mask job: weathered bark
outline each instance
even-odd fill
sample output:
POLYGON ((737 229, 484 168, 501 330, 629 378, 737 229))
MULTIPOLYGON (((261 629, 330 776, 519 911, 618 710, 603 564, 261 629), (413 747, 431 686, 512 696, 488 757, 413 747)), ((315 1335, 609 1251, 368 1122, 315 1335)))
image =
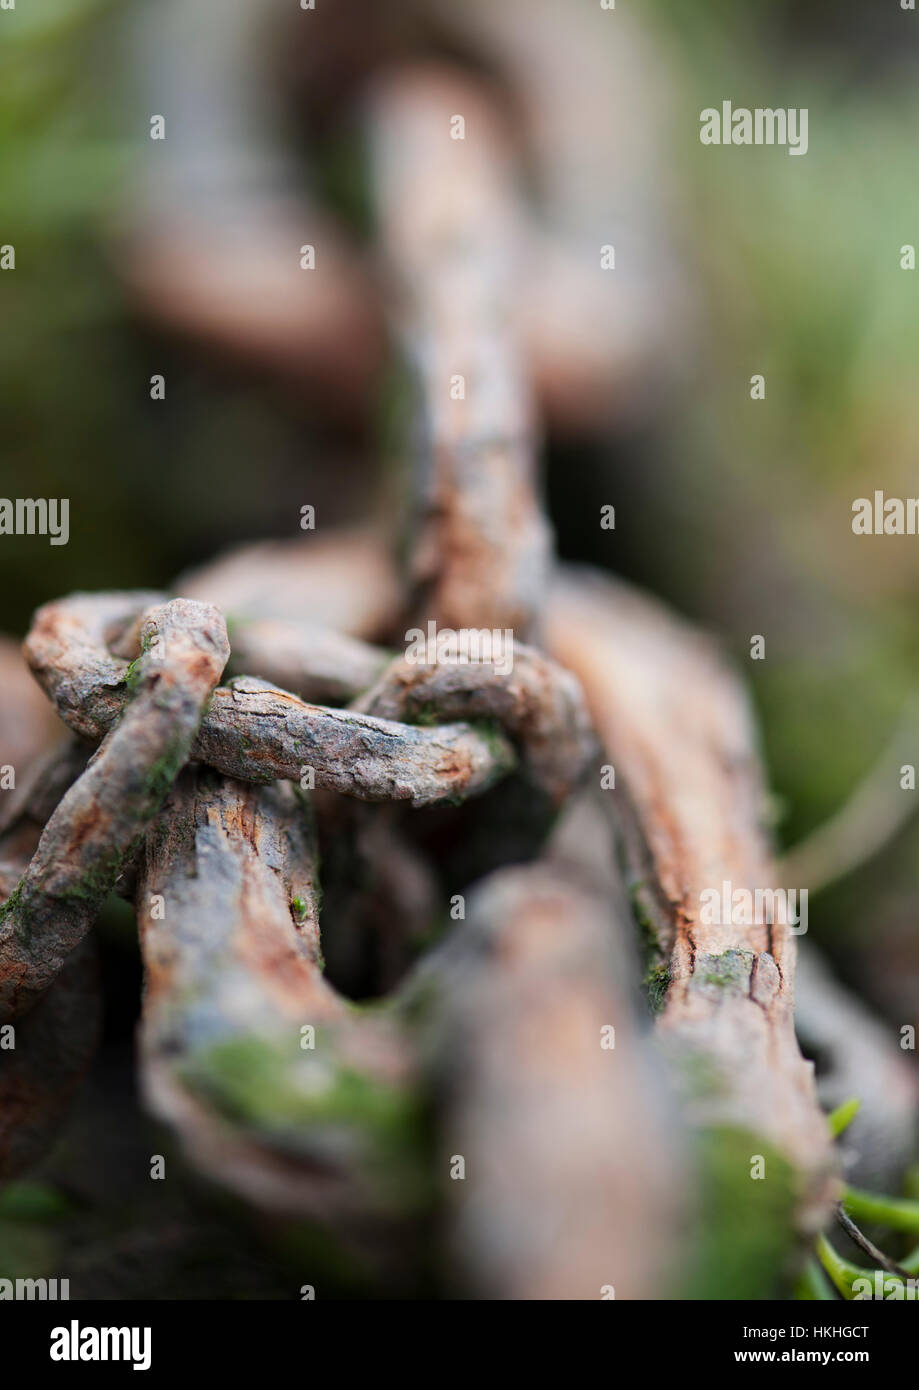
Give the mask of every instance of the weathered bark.
POLYGON ((387 719, 415 719, 426 717, 494 720, 520 746, 525 767, 557 806, 575 789, 597 747, 581 690, 572 675, 531 648, 515 642, 505 655, 512 668, 506 672, 491 663, 455 663, 419 664, 400 657, 389 666, 375 686, 351 707, 387 719))
POLYGON ((513 749, 499 732, 481 731, 458 722, 423 728, 305 703, 291 695, 252 678, 238 678, 216 692, 193 750, 193 757, 231 776, 253 781, 300 780, 303 767, 313 768, 316 786, 371 801, 406 800, 416 807, 473 796, 489 787, 515 765, 513 749))
POLYGON ((482 1297, 524 1299, 594 1299, 652 1297, 668 1292, 676 1266, 684 1167, 675 1128, 667 1119, 660 1085, 628 1001, 628 916, 623 902, 599 896, 578 875, 552 863, 499 871, 484 880, 468 901, 467 919, 423 962, 405 992, 428 1022, 431 1064, 440 1101, 439 1150, 442 1188, 448 1196, 450 1266, 461 1291, 482 1297), (461 1180, 455 1177, 458 1158, 465 1164, 461 1180))
POLYGON ((661 1005, 657 1031, 685 1078, 697 1121, 706 1127, 729 1126, 778 1151, 792 1166, 800 1184, 798 1222, 809 1231, 826 1218, 834 1186, 826 1126, 817 1104, 812 1065, 802 1059, 793 1030, 795 939, 787 924, 707 924, 702 920, 701 894, 728 881, 736 890, 776 886, 761 816, 763 798, 753 726, 745 697, 709 641, 627 586, 594 576, 567 574, 553 588, 547 622, 548 650, 580 677, 600 737, 615 768, 616 788, 606 793, 622 824, 636 902, 648 935, 661 1005))
POLYGON ((22 648, 33 675, 68 727, 83 737, 99 742, 112 729, 130 699, 128 660, 113 654, 111 649, 147 610, 166 603, 166 596, 155 592, 134 591, 106 593, 74 594, 38 608, 22 648))
MULTIPOLYGON (((255 678, 239 678, 213 692, 190 755, 230 776, 252 781, 301 780, 304 768, 312 768, 316 786, 369 800, 408 800, 416 807, 476 795, 505 774, 516 763, 511 746, 500 733, 453 723, 425 729, 311 704, 255 678)), ((132 666, 109 650, 106 633, 123 641, 137 618, 124 608, 130 596, 102 595, 98 602, 80 595, 42 608, 24 645, 31 668, 69 726, 87 737, 104 738, 130 698, 132 666)))
POLYGON ((358 1013, 325 982, 319 949, 317 864, 310 819, 302 798, 286 785, 259 787, 227 780, 206 769, 188 769, 175 785, 157 822, 149 830, 138 900, 141 946, 148 977, 140 1039, 143 1085, 151 1109, 177 1129, 191 1158, 209 1175, 265 1209, 310 1217, 359 1242, 372 1233, 360 1225, 374 1218, 398 1221, 424 1199, 424 1183, 413 1186, 412 1153, 414 1108, 410 1059, 393 1017, 358 1013), (303 1029, 316 1030, 312 1046, 304 1045, 303 1029))
POLYGON ((13 1016, 30 1007, 57 976, 66 958, 87 932, 102 902, 112 890, 124 860, 162 800, 165 791, 187 759, 204 706, 222 672, 229 651, 224 621, 215 608, 184 600, 174 600, 150 613, 143 635, 150 646, 136 668, 136 692, 125 713, 76 783, 69 789, 48 822, 21 882, 0 911, 0 1017, 13 1016))
MULTIPOLYGON (((101 1020, 101 997, 93 952, 84 944, 67 960, 59 978, 27 1016, 0 1028, 0 1181, 8 1181, 34 1166, 54 1140, 95 1051, 101 1020)), ((0 762, 15 767, 16 785, 0 794, 0 902, 7 898, 19 881, 38 842, 41 830, 60 798, 85 765, 90 750, 71 737, 60 741, 60 723, 28 672, 18 645, 0 638, 0 762)))
POLYGON ((521 225, 507 135, 483 86, 461 70, 435 66, 398 68, 375 86, 368 108, 367 125, 382 254, 395 285, 397 331, 414 377, 418 398, 416 431, 417 511, 411 564, 417 619, 449 627, 511 628, 523 639, 530 634, 542 597, 550 556, 550 530, 537 501, 535 480, 537 432, 517 346, 509 330, 510 308, 521 288, 517 282, 521 225), (465 139, 451 138, 451 120, 459 112, 466 121, 465 139), (465 380, 462 400, 454 389, 457 376, 465 380))

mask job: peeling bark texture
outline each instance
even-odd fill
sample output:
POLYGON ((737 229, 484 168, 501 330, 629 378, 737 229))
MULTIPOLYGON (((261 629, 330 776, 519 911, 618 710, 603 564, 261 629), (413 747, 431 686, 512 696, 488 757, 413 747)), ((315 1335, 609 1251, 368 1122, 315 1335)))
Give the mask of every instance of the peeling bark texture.
POLYGON ((288 785, 261 787, 234 782, 205 769, 187 769, 174 787, 161 814, 148 833, 137 907, 147 982, 140 1041, 144 1090, 154 1112, 177 1129, 192 1159, 203 1171, 264 1209, 310 1217, 348 1233, 351 1222, 376 1214, 396 1218, 412 1197, 411 1173, 405 1170, 406 1191, 390 1191, 403 1121, 407 1146, 411 1136, 411 1062, 393 1018, 358 1014, 323 978, 319 946, 317 861, 308 804, 288 785), (315 1029, 314 1046, 304 1046, 303 1028, 315 1029))
POLYGON ((420 728, 302 702, 293 696, 254 678, 238 678, 216 691, 193 751, 194 757, 231 776, 253 781, 300 780, 303 767, 313 768, 316 786, 371 801, 408 800, 414 807, 462 799, 485 790, 515 765, 513 749, 499 732, 481 731, 459 723, 420 728))
POLYGON ((698 1121, 706 1126, 731 1125, 769 1142, 793 1165, 801 1181, 799 1219, 802 1229, 812 1230, 826 1218, 834 1186, 826 1125, 817 1103, 812 1066, 801 1057, 793 1030, 795 939, 787 925, 707 925, 701 921, 701 893, 729 881, 735 890, 776 887, 761 818, 763 794, 756 754, 756 738, 746 698, 710 642, 626 585, 580 573, 567 573, 553 587, 546 625, 549 652, 579 676, 596 726, 616 773, 616 788, 607 792, 613 812, 621 818, 637 907, 644 922, 663 997, 657 1030, 685 1078, 698 1121))
POLYGON ((484 880, 469 900, 467 920, 423 961, 405 994, 428 1019, 430 1059, 441 1100, 440 1167, 449 1210, 449 1251, 462 1291, 477 1297, 516 1299, 599 1299, 610 1285, 618 1298, 660 1297, 678 1253, 674 1245, 684 1172, 675 1130, 665 1115, 662 1092, 627 998, 627 912, 585 889, 583 879, 548 863, 500 871, 484 880), (465 1162, 465 1181, 449 1180, 458 1157, 465 1162))
POLYGON ((110 647, 148 609, 167 602, 163 594, 136 591, 120 593, 75 594, 39 608, 22 647, 31 671, 65 723, 79 735, 98 742, 112 729, 128 702, 129 661, 112 654, 110 647))
MULTIPOLYGON (((240 677, 213 692, 190 756, 242 781, 300 780, 305 766, 314 769, 316 786, 369 800, 406 799, 416 806, 461 799, 484 791, 516 764, 511 744, 498 732, 455 723, 426 728, 398 724, 347 711, 306 703, 260 679, 240 677)), ((79 596, 42 608, 25 644, 30 666, 69 726, 87 737, 104 737, 129 700, 133 665, 111 653, 108 643, 129 643, 138 609, 128 601, 132 596, 104 595, 97 601, 79 596)), ((173 604, 216 610, 185 600, 172 600, 173 604)))
POLYGON ((127 710, 79 779, 70 788, 47 823, 21 883, 0 910, 0 1017, 9 1017, 28 1009, 56 977, 66 958, 84 936, 117 878, 123 861, 159 805, 169 785, 187 759, 202 710, 222 672, 228 653, 225 625, 217 609, 184 600, 174 600, 149 614, 143 635, 148 649, 137 666, 135 693, 127 710))
MULTIPOLYGON (((59 978, 33 1009, 0 1038, 0 1182, 11 1181, 40 1160, 57 1135, 95 1051, 101 1024, 101 995, 93 951, 85 942, 66 962, 59 978)), ((61 739, 60 723, 29 673, 18 644, 0 638, 0 763, 15 767, 16 785, 0 793, 0 904, 9 896, 19 881, 38 842, 43 827, 58 801, 84 766, 91 750, 74 738, 61 739)))
POLYGON ((260 678, 309 702, 338 705, 348 703, 374 683, 390 660, 389 654, 369 644, 317 625, 276 619, 243 620, 232 623, 230 672, 237 675, 257 672, 260 678))
POLYGON ((173 591, 217 606, 227 615, 230 625, 241 619, 271 619, 319 625, 333 631, 370 642, 386 640, 402 600, 397 572, 391 558, 389 534, 381 527, 372 525, 338 530, 293 541, 274 541, 239 547, 203 567, 179 576, 173 591))
POLYGON ((0 1181, 6 1182, 27 1171, 41 1158, 56 1137, 77 1088, 89 1068, 101 1030, 102 1001, 94 952, 89 941, 83 941, 65 961, 57 978, 28 1014, 15 1022, 15 1049, 0 1049, 0 1181))
POLYGON ((537 430, 517 347, 508 328, 511 305, 523 290, 518 281, 522 229, 507 135, 483 86, 460 71, 434 65, 397 69, 374 86, 367 110, 368 139, 382 253, 395 290, 395 325, 419 396, 416 433, 417 505, 411 569, 417 621, 435 620, 442 627, 510 628, 522 639, 529 637, 541 602, 550 560, 550 531, 536 493, 537 430), (449 135, 454 114, 461 112, 474 138, 456 140, 449 135), (460 376, 465 384, 462 400, 455 381, 460 376))
POLYGON ((534 649, 515 642, 512 653, 512 670, 506 673, 490 663, 457 663, 417 664, 400 657, 391 664, 375 686, 351 707, 387 719, 420 719, 436 710, 438 718, 494 720, 522 750, 524 766, 558 806, 578 783, 597 748, 580 686, 572 675, 534 649))
POLYGON ((796 1032, 806 1053, 817 1059, 818 1094, 828 1111, 855 1097, 861 1106, 840 1140, 846 1181, 877 1191, 900 1192, 904 1174, 916 1151, 919 1080, 914 1067, 900 1048, 898 1030, 882 1022, 835 979, 816 947, 806 940, 799 942, 796 981, 796 1032))

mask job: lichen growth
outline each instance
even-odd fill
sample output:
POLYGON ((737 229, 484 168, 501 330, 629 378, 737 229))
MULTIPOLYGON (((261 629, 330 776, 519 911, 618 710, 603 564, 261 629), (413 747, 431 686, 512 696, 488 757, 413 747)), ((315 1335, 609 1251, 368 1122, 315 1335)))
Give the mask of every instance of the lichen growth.
POLYGON ((10 895, 0 906, 0 926, 13 915, 22 912, 25 906, 24 880, 20 879, 10 895))
POLYGON ((440 722, 444 722, 443 717, 439 715, 436 704, 429 701, 420 701, 410 707, 406 714, 407 722, 423 727, 431 727, 440 722))
POLYGON ((144 773, 143 782, 144 792, 152 804, 150 809, 155 810, 165 797, 188 758, 192 739, 184 732, 175 734, 168 740, 161 754, 144 773))
POLYGON ((146 634, 142 637, 140 654, 127 665, 122 681, 131 696, 135 693, 145 672, 145 666, 143 658, 147 655, 154 641, 150 634, 146 634))
POLYGON ((649 967, 644 979, 643 983, 647 993, 649 1007, 653 1015, 660 1013, 663 1008, 672 977, 669 967, 662 965, 649 967))
POLYGON ((752 951, 731 948, 718 955, 706 954, 696 963, 695 980, 718 989, 747 991, 755 955, 752 951))
POLYGON ((58 895, 61 900, 75 899, 92 903, 101 902, 109 893, 122 867, 125 856, 124 851, 113 849, 101 855, 97 860, 82 871, 78 881, 58 895))
POLYGON ((140 679, 141 673, 142 659, 139 657, 131 661, 126 668, 123 678, 123 683, 126 687, 129 693, 134 694, 140 679))
POLYGON ((646 971, 643 982, 649 1008, 652 1014, 659 1014, 663 1008, 672 978, 668 962, 660 941, 660 936, 647 899, 647 886, 641 879, 635 879, 629 883, 629 902, 634 921, 640 933, 646 961, 646 971))
POLYGON ((260 1036, 236 1036, 197 1053, 178 1066, 184 1082, 230 1121, 256 1133, 260 1141, 300 1156, 311 1153, 339 1152, 347 1164, 356 1161, 388 1206, 415 1207, 428 1200, 430 1182, 418 1151, 426 1128, 421 1103, 413 1090, 370 1077, 329 1057, 333 1043, 320 1031, 315 1050, 301 1050, 297 1042, 288 1047, 260 1036))

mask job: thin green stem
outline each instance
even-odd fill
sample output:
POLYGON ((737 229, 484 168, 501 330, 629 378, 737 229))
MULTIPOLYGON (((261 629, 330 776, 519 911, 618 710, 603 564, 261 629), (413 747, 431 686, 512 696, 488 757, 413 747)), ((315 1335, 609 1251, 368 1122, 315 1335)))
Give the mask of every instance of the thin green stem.
MULTIPOLYGON (((819 1235, 816 1248, 819 1260, 832 1282, 846 1300, 884 1298, 898 1298, 911 1301, 916 1299, 915 1285, 907 1285, 903 1278, 885 1271, 860 1267, 841 1257, 824 1236, 819 1235), (856 1293, 855 1286, 857 1281, 864 1281, 867 1286, 856 1293), (879 1284, 883 1292, 876 1295, 879 1284)), ((909 1267, 904 1263, 903 1268, 909 1267)))
POLYGON ((843 1197, 842 1204, 846 1212, 858 1223, 874 1223, 895 1229, 919 1234, 919 1202, 888 1197, 848 1187, 843 1197))
POLYGON ((820 1265, 816 1259, 811 1258, 807 1263, 802 1271, 796 1287, 796 1296, 799 1300, 820 1301, 835 1301, 833 1293, 828 1284, 820 1265))
POLYGON ((860 1109, 861 1101, 856 1098, 851 1098, 834 1109, 827 1117, 827 1124, 831 1135, 835 1138, 844 1132, 860 1109))
POLYGON ((868 1272, 841 1257, 822 1233, 818 1238, 816 1248, 818 1259, 832 1282, 845 1299, 853 1299, 853 1285, 855 1280, 866 1276, 871 1277, 868 1272))

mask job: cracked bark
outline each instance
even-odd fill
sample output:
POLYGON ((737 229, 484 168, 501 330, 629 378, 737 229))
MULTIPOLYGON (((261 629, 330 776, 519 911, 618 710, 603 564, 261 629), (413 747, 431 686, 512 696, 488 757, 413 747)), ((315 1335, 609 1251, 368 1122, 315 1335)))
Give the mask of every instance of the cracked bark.
POLYGON ((582 870, 556 856, 526 867, 503 869, 484 879, 468 900, 467 919, 421 963, 404 993, 427 1022, 429 1063, 440 1100, 439 1159, 448 1201, 449 1252, 459 1290, 477 1297, 511 1299, 597 1299, 611 1285, 617 1298, 660 1297, 671 1285, 679 1265, 684 1222, 686 1160, 679 1132, 663 1101, 667 1088, 632 1010, 628 912, 621 892, 598 892, 582 870), (465 1181, 446 1179, 457 1157, 465 1161, 465 1181))
MULTIPOLYGON (((67 960, 59 978, 26 1016, 18 1020, 0 1048, 0 1181, 8 1181, 29 1170, 44 1154, 57 1135, 95 1051, 101 1024, 101 995, 94 954, 87 942, 67 960)), ((44 824, 65 791, 84 766, 90 751, 71 738, 59 743, 60 726, 29 675, 18 645, 0 638, 0 685, 4 694, 0 710, 0 761, 16 767, 16 786, 0 796, 0 902, 8 897, 21 877, 36 846, 44 824)))
POLYGON ((580 677, 595 724, 616 774, 616 789, 606 793, 622 828, 636 896, 651 939, 652 962, 666 971, 666 991, 657 1025, 659 1035, 687 1080, 697 1121, 708 1128, 727 1124, 773 1145, 792 1164, 799 1181, 797 1222, 800 1230, 813 1231, 826 1218, 835 1187, 827 1129, 817 1103, 812 1066, 802 1058, 795 1037, 793 1015, 796 942, 787 925, 706 924, 701 918, 701 893, 729 881, 736 890, 774 886, 774 872, 763 827, 764 793, 757 759, 755 731, 744 694, 711 642, 626 585, 584 573, 570 572, 560 577, 552 591, 547 622, 548 650, 580 677))
MULTIPOLYGON (((213 691, 189 754, 229 776, 252 781, 300 780, 304 766, 313 769, 316 786, 369 800, 407 800, 416 806, 461 799, 484 791, 516 764, 512 747, 501 734, 457 723, 421 728, 309 703, 260 679, 239 677, 213 691)), ((47 605, 38 612, 24 647, 32 671, 70 727, 87 738, 105 738, 129 700, 131 666, 112 650, 130 650, 130 636, 151 595, 77 596, 47 605)))
POLYGON ((497 722, 521 747, 524 766, 558 806, 578 784, 595 749, 594 735, 580 688, 572 675, 534 649, 515 642, 507 654, 513 660, 512 669, 507 673, 490 663, 455 663, 419 664, 397 657, 374 686, 351 707, 386 719, 417 718, 436 710, 438 718, 487 719, 497 722))
POLYGON ((523 639, 530 635, 542 598, 550 561, 550 531, 535 494, 537 430, 518 347, 508 327, 515 298, 523 221, 516 197, 508 135, 484 86, 457 68, 419 65, 402 68, 377 81, 367 102, 367 128, 382 253, 395 288, 394 320, 416 389, 416 508, 411 567, 416 621, 434 620, 442 627, 510 628, 523 639), (476 139, 450 139, 451 118, 461 111, 476 139), (460 375, 466 384, 462 400, 451 389, 451 380, 460 375))
POLYGON ((388 1223, 410 1222, 425 1185, 413 1187, 409 1167, 398 1190, 388 1169, 389 1121, 409 1121, 414 1106, 411 1059, 394 1016, 360 1014, 325 981, 319 947, 317 862, 312 826, 305 801, 287 785, 256 786, 232 781, 206 769, 185 769, 147 836, 138 896, 139 928, 147 981, 140 1035, 143 1089, 152 1111, 176 1129, 190 1157, 207 1175, 266 1210, 315 1220, 371 1259, 382 1259, 388 1223), (304 1027, 315 1030, 314 1046, 302 1047, 304 1027))
POLYGON ((216 609, 186 600, 174 600, 150 612, 144 633, 152 649, 139 660, 134 698, 83 773, 63 797, 48 822, 19 885, 0 910, 0 1017, 13 1016, 31 1007, 59 973, 67 957, 85 935, 118 876, 123 861, 159 805, 167 787, 187 759, 204 706, 222 672, 228 653, 225 625, 216 609))

